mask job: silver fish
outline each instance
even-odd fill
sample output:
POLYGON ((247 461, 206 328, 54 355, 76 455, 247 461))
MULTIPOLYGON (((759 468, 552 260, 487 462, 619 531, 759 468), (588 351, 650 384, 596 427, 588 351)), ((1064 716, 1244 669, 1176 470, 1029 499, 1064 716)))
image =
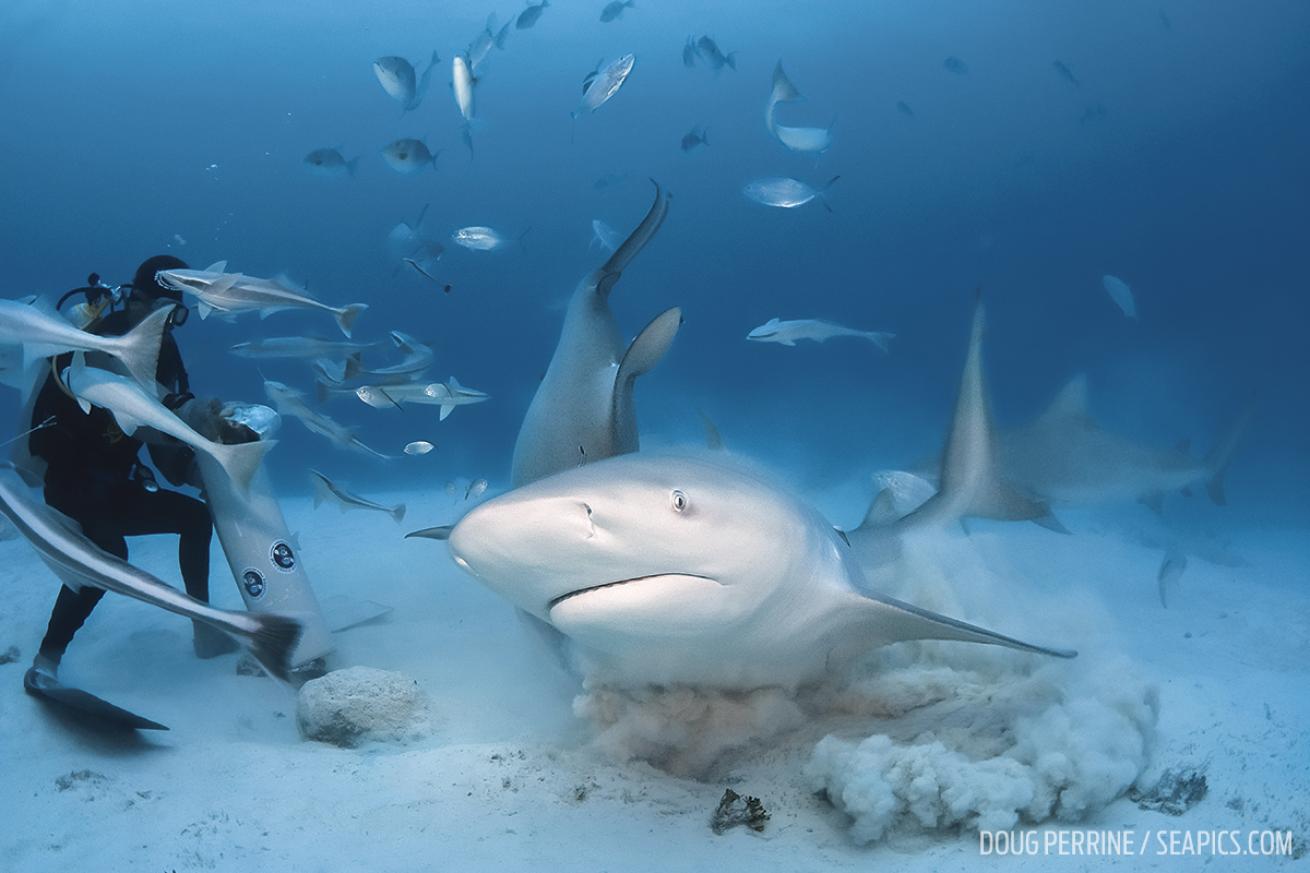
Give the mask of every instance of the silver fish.
POLYGON ((434 50, 427 67, 420 78, 416 76, 414 65, 404 58, 393 56, 379 58, 373 62, 373 70, 377 79, 387 94, 400 103, 406 112, 418 108, 427 91, 433 69, 440 60, 438 53, 434 50))
POLYGON ((403 449, 405 454, 413 456, 424 455, 435 449, 435 445, 428 441, 422 440, 409 442, 403 449))
POLYGON ((612 22, 620 17, 626 8, 633 8, 635 4, 634 0, 611 0, 602 10, 600 14, 599 20, 604 23, 612 22))
POLYGON ((635 63, 635 55, 627 54, 602 67, 586 86, 584 95, 578 109, 571 114, 575 118, 586 112, 593 112, 613 97, 620 89, 630 74, 635 63))
POLYGON ((476 499, 486 492, 489 484, 485 478, 479 478, 470 483, 465 492, 465 500, 476 499))
POLYGON ((5 464, 0 473, 0 512, 33 547, 41 558, 65 583, 76 589, 88 586, 121 594, 216 628, 241 643, 271 675, 285 679, 291 666, 290 659, 302 632, 302 624, 294 618, 277 614, 222 610, 195 599, 148 573, 102 550, 88 539, 73 522, 49 507, 22 480, 12 466, 5 464))
POLYGON ((781 208, 796 208, 817 199, 831 211, 823 195, 839 177, 835 175, 823 188, 817 189, 803 182, 788 177, 768 177, 755 180, 744 186, 743 193, 747 198, 766 206, 781 208))
POLYGON ((280 382, 265 380, 265 391, 280 416, 295 418, 310 431, 324 437, 340 448, 354 451, 383 460, 390 460, 389 456, 375 451, 360 441, 355 435, 354 430, 342 425, 329 417, 310 408, 306 402, 302 393, 280 382))
POLYGON ((529 3, 525 9, 520 13, 515 22, 515 27, 520 30, 524 29, 528 29, 534 26, 540 18, 544 10, 549 4, 548 0, 543 0, 538 4, 533 4, 529 3))
POLYGON ((358 162, 358 158, 346 160, 337 148, 322 148, 313 151, 306 155, 304 162, 310 172, 316 175, 327 177, 354 176, 358 162))
POLYGON ((336 358, 360 352, 376 347, 377 343, 363 343, 347 341, 336 341, 307 337, 294 336, 290 337, 273 337, 248 341, 231 346, 228 352, 235 356, 255 360, 336 358))
MULTIPOLYGON (((509 241, 495 229, 484 226, 469 226, 456 230, 452 235, 452 241, 464 248, 475 251, 491 251, 503 249, 509 241)), ((517 238, 519 242, 528 234, 527 230, 517 238)))
POLYGON ((311 469, 309 472, 314 491, 313 503, 315 508, 328 501, 335 502, 343 512, 348 509, 357 508, 387 513, 398 523, 403 521, 407 507, 402 503, 389 507, 367 499, 343 489, 318 470, 311 469))
POLYGON ((708 145, 707 132, 703 126, 697 126, 682 137, 681 144, 681 148, 685 153, 693 150, 699 146, 708 145))
POLYGON ((405 175, 414 174, 429 166, 436 170, 436 160, 441 151, 433 152, 420 139, 404 138, 394 141, 382 149, 383 160, 395 171, 405 175))
POLYGON ((735 52, 724 54, 713 39, 707 35, 702 35, 697 42, 698 54, 716 73, 726 66, 736 71, 735 52))
POLYGON ((155 280, 164 287, 192 295, 198 299, 197 310, 202 320, 215 312, 220 316, 233 316, 249 312, 259 312, 262 318, 275 312, 294 309, 324 311, 332 314, 343 334, 350 338, 355 320, 369 305, 360 303, 337 307, 322 303, 279 281, 226 272, 226 261, 219 261, 202 270, 160 270, 155 280))
POLYGON ((623 236, 611 227, 601 219, 593 219, 592 224, 593 236, 588 248, 598 246, 603 250, 611 252, 616 250, 623 240, 623 236))

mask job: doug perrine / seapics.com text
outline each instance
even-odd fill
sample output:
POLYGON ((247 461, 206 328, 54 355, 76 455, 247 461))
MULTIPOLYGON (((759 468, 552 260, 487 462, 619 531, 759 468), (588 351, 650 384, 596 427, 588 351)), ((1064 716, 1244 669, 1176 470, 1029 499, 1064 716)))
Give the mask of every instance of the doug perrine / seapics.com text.
POLYGON ((1131 829, 1109 830, 1085 829, 1045 829, 1041 830, 979 830, 979 850, 981 855, 1007 856, 1150 856, 1173 857, 1202 856, 1293 856, 1295 837, 1291 830, 1229 830, 1131 829))

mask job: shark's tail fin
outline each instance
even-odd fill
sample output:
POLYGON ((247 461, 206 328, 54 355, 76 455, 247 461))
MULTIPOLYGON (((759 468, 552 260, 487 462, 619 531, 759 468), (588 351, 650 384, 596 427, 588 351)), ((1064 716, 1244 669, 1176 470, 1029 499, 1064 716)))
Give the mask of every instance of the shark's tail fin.
POLYGON ((890 352, 889 345, 890 341, 895 338, 895 334, 887 332, 873 331, 867 331, 862 335, 884 353, 890 352))
POLYGON ((667 215, 670 197, 653 178, 652 180, 655 190, 654 200, 644 219, 619 246, 600 269, 600 279, 597 286, 599 295, 606 298, 628 264, 650 241, 658 231, 667 215))
POLYGON ((1205 461, 1209 474, 1207 485, 1207 492, 1213 502, 1218 505, 1226 505, 1227 501, 1224 484, 1225 477, 1233 455, 1253 417, 1254 409, 1249 407, 1229 427, 1211 450, 1205 461))
POLYGON ((772 84, 771 101, 775 103, 780 102, 800 100, 802 96, 786 75, 779 60, 775 67, 772 84))
POLYGON ((276 444, 277 440, 258 440, 253 442, 234 444, 214 444, 212 451, 215 458, 239 490, 244 493, 248 491, 251 481, 259 469, 264 457, 276 444))
POLYGON ((403 522, 406 512, 406 505, 402 503, 394 507, 390 512, 391 516, 398 524, 403 522))
POLYGON ((354 324, 359 315, 369 308, 368 304, 356 303, 344 307, 334 313, 339 328, 347 338, 351 338, 354 324))
POLYGON ((303 624, 293 617, 269 613, 250 613, 247 617, 256 624, 256 628, 245 641, 249 647, 250 653, 271 676, 285 682, 292 667, 291 658, 303 632, 303 624))
POLYGON ((134 379, 154 397, 156 390, 158 362, 163 337, 174 307, 162 307, 149 315, 130 331, 118 339, 112 352, 124 366, 130 376, 134 379))

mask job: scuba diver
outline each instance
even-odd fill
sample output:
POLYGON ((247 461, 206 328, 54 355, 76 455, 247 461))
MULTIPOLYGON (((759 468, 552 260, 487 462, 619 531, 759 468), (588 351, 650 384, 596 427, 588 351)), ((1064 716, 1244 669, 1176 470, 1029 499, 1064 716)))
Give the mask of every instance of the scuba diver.
MULTIPOLYGON (((32 422, 52 422, 33 431, 29 438, 29 453, 45 462, 44 496, 46 503, 76 521, 90 540, 110 554, 126 561, 128 553, 126 537, 160 534, 179 534, 179 565, 187 594, 208 603, 210 545, 214 527, 205 501, 159 487, 151 470, 138 457, 144 442, 124 434, 108 411, 95 406, 85 414, 57 377, 72 359, 66 354, 56 359, 34 402, 32 422)), ((116 289, 102 284, 93 273, 89 287, 66 293, 60 305, 81 291, 87 300, 77 308, 87 331, 102 335, 123 335, 161 306, 173 307, 160 349, 157 373, 164 406, 175 411, 192 399, 188 375, 172 332, 186 322, 189 311, 182 303, 180 293, 157 284, 158 271, 188 267, 180 258, 160 254, 141 263, 130 285, 116 289)), ((76 591, 65 585, 60 590, 32 668, 53 677, 73 636, 89 616, 105 592, 89 586, 76 591)), ((156 467, 172 485, 200 484, 192 450, 180 443, 150 443, 150 457, 156 467)), ((195 622, 193 643, 196 655, 207 659, 236 649, 236 643, 212 627, 195 622)))

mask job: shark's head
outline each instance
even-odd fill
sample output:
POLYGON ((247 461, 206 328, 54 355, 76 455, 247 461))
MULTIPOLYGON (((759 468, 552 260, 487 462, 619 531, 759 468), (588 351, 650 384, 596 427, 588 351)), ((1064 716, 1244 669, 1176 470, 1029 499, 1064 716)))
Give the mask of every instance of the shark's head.
POLYGON ((814 531, 806 510, 751 474, 701 459, 641 454, 612 458, 551 476, 484 503, 467 514, 452 530, 448 544, 456 563, 494 591, 572 637, 602 649, 655 640, 674 646, 715 638, 759 617, 795 579, 796 555, 813 555, 805 541, 814 531))
POLYGON ((776 317, 766 323, 755 328, 748 333, 746 339, 753 341, 768 341, 777 336, 779 330, 780 320, 776 317))

